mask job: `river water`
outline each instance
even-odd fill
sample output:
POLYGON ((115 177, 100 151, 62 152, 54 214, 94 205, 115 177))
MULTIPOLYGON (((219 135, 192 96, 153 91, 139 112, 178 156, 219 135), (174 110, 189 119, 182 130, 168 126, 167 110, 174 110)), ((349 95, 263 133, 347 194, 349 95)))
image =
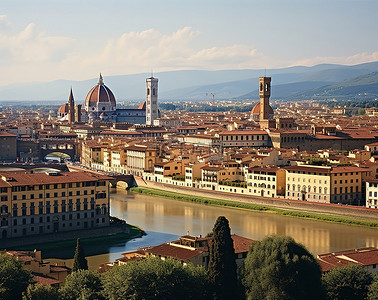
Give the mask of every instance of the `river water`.
MULTIPOLYGON (((330 252, 371 246, 378 247, 378 229, 317 221, 277 215, 265 212, 257 212, 197 204, 158 197, 118 190, 111 194, 111 215, 125 220, 130 224, 137 225, 147 232, 147 236, 123 243, 109 246, 109 253, 91 256, 87 257, 91 269, 96 269, 99 264, 120 258, 122 253, 142 247, 155 245, 174 240, 179 236, 189 233, 193 235, 205 235, 212 230, 215 221, 218 216, 224 216, 229 220, 232 233, 240 235, 256 240, 262 240, 265 236, 274 234, 290 236, 307 247, 314 255, 330 252)), ((68 266, 73 260, 66 260, 68 266)))

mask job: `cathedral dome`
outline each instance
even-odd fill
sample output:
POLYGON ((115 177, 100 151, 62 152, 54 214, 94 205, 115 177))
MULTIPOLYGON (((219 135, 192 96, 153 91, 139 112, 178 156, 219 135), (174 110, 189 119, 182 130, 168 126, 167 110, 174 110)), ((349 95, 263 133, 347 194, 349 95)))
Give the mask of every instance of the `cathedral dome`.
MULTIPOLYGON (((253 108, 251 111, 250 116, 251 119, 255 120, 259 120, 260 116, 260 102, 258 102, 253 108)), ((271 106, 269 104, 269 118, 271 118, 271 120, 274 116, 274 112, 271 106)))
POLYGON ((102 111, 115 111, 116 105, 116 101, 114 95, 110 89, 105 85, 104 86, 102 75, 100 74, 99 80, 97 84, 90 90, 86 98, 85 103, 85 107, 87 111, 93 111, 97 112, 102 111))
POLYGON ((58 113, 60 115, 68 114, 69 110, 68 104, 66 103, 65 103, 59 108, 58 113))

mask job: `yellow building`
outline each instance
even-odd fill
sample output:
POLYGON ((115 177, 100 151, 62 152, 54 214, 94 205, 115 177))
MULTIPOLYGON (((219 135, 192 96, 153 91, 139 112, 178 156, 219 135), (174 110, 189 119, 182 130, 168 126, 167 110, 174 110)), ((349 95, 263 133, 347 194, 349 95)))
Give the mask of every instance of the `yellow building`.
POLYGON ((139 176, 143 176, 143 172, 153 172, 155 163, 157 158, 156 155, 156 149, 150 148, 144 145, 135 145, 126 147, 127 163, 127 167, 128 173, 139 176))
POLYGON ((286 174, 285 170, 277 167, 253 167, 248 169, 248 173, 246 177, 248 190, 248 194, 256 196, 273 197, 281 196, 285 196, 285 188, 286 174))
POLYGON ((7 238, 18 237, 48 233, 52 233, 107 226, 109 225, 109 181, 110 177, 80 172, 42 173, 8 172, 0 172, 0 238, 7 238))
POLYGON ((369 170, 357 167, 350 166, 346 167, 329 167, 305 165, 295 166, 286 167, 286 198, 300 200, 316 202, 352 204, 358 205, 362 200, 362 178, 369 170))

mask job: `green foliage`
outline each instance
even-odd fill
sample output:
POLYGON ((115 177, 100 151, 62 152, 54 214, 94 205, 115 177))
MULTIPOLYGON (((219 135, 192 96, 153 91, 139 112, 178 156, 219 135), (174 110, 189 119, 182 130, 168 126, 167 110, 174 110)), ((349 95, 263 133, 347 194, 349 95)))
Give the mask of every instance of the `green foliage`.
POLYGON ((378 226, 378 222, 376 221, 357 219, 346 217, 327 215, 308 212, 294 211, 250 203, 245 202, 222 200, 218 199, 195 196, 149 188, 134 187, 129 191, 145 194, 170 198, 181 201, 185 201, 203 204, 208 204, 212 205, 230 207, 258 211, 269 211, 281 215, 311 219, 326 221, 331 222, 372 227, 377 228, 378 226))
POLYGON ((328 298, 332 300, 345 299, 351 300, 355 300, 366 299, 368 291, 369 286, 372 281, 372 275, 366 270, 363 267, 355 265, 351 265, 345 267, 333 269, 324 275, 323 276, 323 282, 326 289, 328 298))
POLYGON ((26 293, 25 291, 22 298, 24 300, 40 300, 55 299, 59 299, 59 294, 57 288, 50 286, 52 285, 31 284, 27 287, 26 293))
POLYGON ((378 273, 376 273, 371 284, 368 288, 368 295, 367 299, 370 300, 378 300, 378 273))
POLYGON ((238 288, 236 269, 237 269, 235 258, 235 254, 228 220, 223 216, 217 217, 217 219, 213 229, 213 239, 209 251, 209 270, 208 268, 209 279, 214 288, 215 295, 215 299, 231 299, 236 297, 238 288))
POLYGON ((21 299, 21 296, 31 282, 32 275, 30 271, 23 268, 21 263, 15 259, 7 255, 0 254, 0 299, 5 300, 10 300, 21 299))
POLYGON ((246 295, 248 299, 294 300, 311 299, 317 300, 322 299, 321 271, 319 266, 315 259, 302 245, 298 244, 290 237, 271 236, 265 238, 261 241, 253 243, 245 261, 241 272, 242 282, 245 288, 246 295))
POLYGON ((105 299, 102 295, 102 285, 100 275, 87 270, 79 270, 72 273, 66 277, 64 284, 59 290, 60 294, 63 300, 90 299, 105 299))
POLYGON ((72 271, 74 272, 80 270, 88 270, 88 266, 87 261, 84 254, 84 251, 81 245, 80 240, 78 237, 77 242, 74 257, 73 266, 72 271))
POLYGON ((183 266, 179 261, 172 259, 163 260, 155 257, 150 257, 144 260, 131 262, 124 265, 114 267, 103 275, 104 295, 109 299, 181 299, 208 299, 206 292, 208 285, 205 271, 203 267, 195 267, 190 264, 183 266))
POLYGON ((180 174, 176 175, 173 175, 172 178, 173 180, 184 181, 185 181, 185 176, 183 175, 178 175, 180 174))
POLYGON ((362 108, 358 110, 358 115, 365 115, 366 114, 365 109, 362 108))

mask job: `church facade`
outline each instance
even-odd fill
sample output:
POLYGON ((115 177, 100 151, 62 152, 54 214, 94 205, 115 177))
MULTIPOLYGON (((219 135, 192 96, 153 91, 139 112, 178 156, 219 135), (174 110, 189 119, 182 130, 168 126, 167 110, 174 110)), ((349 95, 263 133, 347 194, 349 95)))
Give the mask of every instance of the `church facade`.
POLYGON ((70 124, 78 122, 91 122, 98 121, 120 123, 145 124, 153 124, 153 120, 159 117, 160 113, 158 110, 157 101, 157 95, 158 79, 153 77, 147 78, 146 81, 146 102, 141 103, 137 109, 117 109, 116 104, 116 99, 113 93, 104 83, 102 75, 100 74, 98 82, 88 93, 85 100, 83 110, 81 105, 75 105, 72 89, 71 89, 68 103, 63 104, 58 111, 58 118, 62 121, 68 121, 70 124), (154 82, 153 99, 154 106, 152 111, 151 102, 151 82, 154 82))

